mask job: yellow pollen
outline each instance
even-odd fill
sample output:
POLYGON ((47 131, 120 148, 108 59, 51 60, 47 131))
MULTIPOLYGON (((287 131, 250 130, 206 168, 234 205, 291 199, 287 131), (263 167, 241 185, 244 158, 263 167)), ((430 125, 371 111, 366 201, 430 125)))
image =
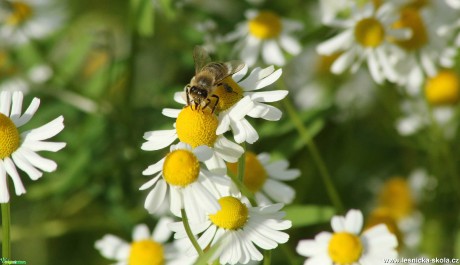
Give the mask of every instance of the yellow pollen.
POLYGON ((388 209, 395 219, 398 220, 407 216, 412 212, 414 207, 414 203, 410 188, 407 182, 404 178, 398 177, 393 177, 386 182, 380 192, 379 201, 379 205, 388 209))
POLYGON ((379 46, 384 39, 385 35, 385 31, 383 26, 377 19, 373 18, 366 18, 361 20, 356 24, 354 33, 356 41, 365 47, 369 47, 373 48, 379 46))
POLYGON ((391 209, 384 208, 383 206, 372 211, 368 218, 368 220, 364 229, 365 230, 369 229, 377 225, 381 224, 385 224, 390 232, 395 235, 398 241, 398 247, 400 247, 403 243, 403 236, 397 224, 397 220, 394 217, 391 212, 391 209))
POLYGON ((393 24, 393 27, 396 29, 408 28, 412 31, 412 35, 409 39, 405 40, 399 40, 395 41, 399 46, 407 50, 415 50, 420 48, 424 46, 428 41, 428 36, 426 28, 422 19, 417 9, 413 7, 405 7, 401 11, 400 19, 393 24))
POLYGON ((218 120, 216 116, 212 113, 208 111, 195 110, 190 107, 192 106, 188 106, 183 108, 178 117, 176 121, 176 129, 178 137, 181 141, 190 145, 194 148, 201 145, 206 145, 212 148, 217 138, 216 132, 218 124, 218 120))
POLYGON ((182 149, 178 149, 173 151, 166 156, 163 167, 163 176, 166 182, 171 185, 182 187, 184 187, 196 181, 199 175, 200 169, 199 161, 195 155, 191 152, 187 150, 182 149))
POLYGON ((221 208, 218 212, 212 215, 209 215, 210 220, 217 226, 224 229, 229 230, 237 230, 243 227, 247 221, 249 216, 248 215, 248 210, 247 206, 242 203, 239 199, 229 196, 223 197, 218 200, 219 204, 220 204, 221 208))
MULTIPOLYGON (((247 151, 245 157, 245 165, 244 176, 243 181, 245 186, 253 193, 257 192, 261 189, 265 182, 268 176, 266 170, 262 165, 257 158, 255 153, 247 151)), ((237 174, 237 169, 238 163, 227 163, 228 168, 232 173, 237 174)))
POLYGON ((359 237, 353 234, 345 232, 341 232, 337 233, 334 233, 329 243, 328 250, 329 255, 333 262, 338 265, 345 265, 352 264, 358 261, 361 256, 363 248, 362 243, 359 237))
POLYGON ((261 11, 257 16, 249 21, 248 25, 250 34, 258 38, 262 39, 266 39, 278 37, 282 29, 282 25, 280 17, 276 13, 269 11, 261 11))
POLYGON ((237 103, 243 96, 243 91, 239 85, 233 80, 231 76, 224 78, 222 84, 216 88, 213 94, 219 97, 219 100, 215 110, 218 112, 223 111, 228 109, 237 103))
POLYGON ((128 265, 162 265, 165 263, 164 258, 164 251, 162 245, 152 240, 147 239, 145 240, 137 241, 132 243, 129 258, 128 265))
POLYGON ((4 115, 5 114, 0 113, 0 160, 10 156, 14 151, 16 151, 19 146, 20 142, 20 137, 19 132, 17 128, 11 119, 4 115))
POLYGON ((458 75, 454 71, 448 70, 444 70, 439 72, 436 76, 428 79, 425 86, 425 95, 429 103, 433 105, 454 104, 458 102, 460 94, 460 81, 458 75))
POLYGON ((15 26, 21 24, 32 16, 33 12, 32 8, 27 4, 22 2, 11 2, 10 4, 12 8, 12 13, 7 17, 6 22, 8 24, 15 26))

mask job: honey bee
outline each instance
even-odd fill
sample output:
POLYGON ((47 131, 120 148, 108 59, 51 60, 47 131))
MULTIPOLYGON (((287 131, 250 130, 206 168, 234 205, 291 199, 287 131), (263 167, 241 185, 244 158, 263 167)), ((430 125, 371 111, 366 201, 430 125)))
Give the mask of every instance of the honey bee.
POLYGON ((219 96, 213 94, 215 89, 220 86, 224 87, 226 91, 230 93, 234 92, 231 86, 221 81, 225 78, 239 71, 244 67, 244 63, 240 61, 218 62, 210 62, 211 60, 206 51, 201 46, 196 46, 194 50, 193 56, 195 64, 195 75, 191 80, 189 84, 185 86, 187 105, 195 106, 195 110, 199 108, 204 109, 212 103, 211 98, 215 99, 212 109, 213 113, 219 101, 219 96))

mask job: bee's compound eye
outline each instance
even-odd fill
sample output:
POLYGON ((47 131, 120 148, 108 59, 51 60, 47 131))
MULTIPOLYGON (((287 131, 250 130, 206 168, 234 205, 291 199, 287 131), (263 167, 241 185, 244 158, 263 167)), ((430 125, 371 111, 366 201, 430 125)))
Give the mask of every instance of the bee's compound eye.
POLYGON ((199 90, 198 93, 198 95, 205 97, 207 97, 207 91, 205 90, 199 90))

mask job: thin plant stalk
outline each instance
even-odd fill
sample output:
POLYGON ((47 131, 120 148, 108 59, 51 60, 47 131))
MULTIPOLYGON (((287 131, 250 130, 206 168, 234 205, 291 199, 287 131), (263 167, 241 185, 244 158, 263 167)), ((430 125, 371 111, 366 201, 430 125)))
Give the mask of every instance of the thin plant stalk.
POLYGON ((200 256, 204 254, 203 250, 202 250, 197 241, 191 230, 186 213, 184 209, 181 209, 181 213, 182 219, 186 233, 196 251, 197 251, 198 255, 200 256))
POLYGON ((8 260, 11 258, 11 252, 10 231, 10 225, 11 221, 10 214, 10 203, 8 202, 6 203, 2 203, 1 205, 2 217, 2 257, 8 260))

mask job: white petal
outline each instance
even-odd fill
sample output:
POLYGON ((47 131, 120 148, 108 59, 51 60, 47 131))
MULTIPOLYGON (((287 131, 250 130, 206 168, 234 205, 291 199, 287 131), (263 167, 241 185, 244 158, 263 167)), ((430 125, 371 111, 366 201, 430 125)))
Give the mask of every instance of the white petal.
POLYGON ((240 80, 247 74, 248 70, 248 65, 245 64, 243 68, 239 71, 238 72, 233 74, 232 77, 232 78, 235 82, 239 83, 240 80))
POLYGON ((144 175, 151 175, 156 173, 162 170, 165 159, 166 158, 162 158, 161 160, 152 165, 151 165, 141 173, 144 175))
POLYGON ((170 189, 170 210, 175 216, 180 217, 181 217, 181 210, 183 207, 181 194, 180 193, 176 188, 172 187, 170 189))
POLYGON ((282 118, 282 113, 278 108, 262 103, 255 102, 255 106, 248 114, 248 116, 255 118, 262 118, 266 120, 273 121, 277 121, 282 118))
POLYGON ((251 99, 258 102, 274 102, 279 101, 283 99, 287 96, 288 92, 287 90, 276 90, 274 91, 256 92, 251 95, 251 99))
MULTIPOLYGON (((9 195, 7 183, 7 177, 6 173, 2 160, 0 160, 0 203, 7 203, 9 200, 9 195)), ((5 94, 4 93, 3 91, 1 95, 5 94)))
POLYGON ((36 180, 40 178, 43 174, 38 170, 34 167, 31 164, 20 152, 17 152, 21 149, 18 150, 12 154, 12 158, 16 166, 22 170, 27 173, 27 174, 32 180, 36 180))
POLYGON ((341 74, 348 68, 349 68, 356 56, 354 50, 350 50, 350 51, 345 52, 338 57, 333 63, 331 66, 331 72, 335 74, 341 74))
POLYGON ((264 60, 267 64, 272 64, 276 65, 281 66, 285 64, 285 59, 283 54, 278 44, 275 40, 268 40, 263 43, 262 52, 262 56, 264 60))
POLYGON ((156 212, 161 205, 165 198, 167 190, 167 185, 164 180, 160 180, 156 185, 149 193, 145 201, 144 207, 152 214, 156 212))
POLYGON ((293 55, 298 55, 301 51, 301 46, 298 40, 288 35, 284 35, 280 37, 280 44, 283 48, 285 50, 290 54, 293 55))
POLYGON ((218 127, 216 131, 216 135, 220 135, 230 130, 230 118, 228 114, 228 112, 221 112, 219 115, 219 123, 218 127))
POLYGON ((205 145, 201 145, 203 146, 199 146, 194 149, 193 152, 198 159, 199 161, 203 162, 210 159, 212 157, 213 153, 212 149, 209 147, 205 145))
POLYGON ((161 130, 148 132, 144 134, 144 138, 148 141, 142 144, 141 149, 149 151, 162 149, 172 144, 177 138, 177 134, 175 129, 171 129, 173 130, 161 130))
POLYGON ((13 181, 14 186, 16 195, 20 195, 26 193, 26 191, 24 187, 20 177, 12 160, 8 157, 4 159, 4 165, 2 165, 2 161, 0 159, 0 167, 4 167, 6 171, 11 177, 13 181))
POLYGON ((287 204, 292 202, 294 198, 295 194, 295 190, 289 186, 285 184, 275 180, 267 179, 263 187, 263 189, 269 196, 275 200, 275 202, 281 202, 287 204))
POLYGON ((172 231, 168 228, 169 223, 173 223, 173 219, 169 217, 162 217, 158 222, 156 225, 154 230, 152 234, 152 239, 156 241, 156 242, 163 243, 167 242, 168 240, 171 236, 172 231))
POLYGON ((363 224, 363 216, 360 210, 349 210, 345 218, 345 231, 358 235, 361 231, 363 224))
MULTIPOLYGON (((116 236, 112 235, 108 234, 110 235, 106 235, 101 239, 96 241, 95 244, 95 248, 99 250, 102 256, 109 259, 114 259, 118 257, 120 257, 119 252, 122 248, 123 249, 130 246, 127 243, 116 236)), ((126 255, 126 258, 128 258, 128 255, 126 255)))
POLYGON ((33 166, 43 171, 48 172, 52 172, 56 170, 57 166, 56 162, 52 160, 45 158, 30 150, 26 148, 20 148, 17 152, 22 154, 32 165, 33 166))
MULTIPOLYGON (((174 95, 174 100, 179 103, 185 105, 187 103, 186 100, 186 95, 184 91, 180 91, 182 92, 176 92, 174 95)), ((174 118, 178 118, 176 117, 178 116, 174 117, 174 118)))
POLYGON ((208 160, 206 162, 205 160, 205 164, 208 169, 209 170, 214 173, 224 175, 222 174, 226 174, 227 170, 227 168, 225 162, 221 157, 220 159, 220 154, 216 153, 208 160))
POLYGON ((66 143, 62 142, 57 142, 39 141, 28 140, 23 142, 22 146, 31 150, 32 151, 36 152, 41 151, 47 151, 56 152, 60 150, 66 146, 66 143))
POLYGON ((181 112, 181 109, 173 109, 169 108, 165 108, 162 110, 162 114, 167 117, 173 118, 177 118, 178 117, 180 112, 181 112))
POLYGON ((345 218, 342 216, 334 216, 331 220, 331 225, 334 232, 341 232, 345 231, 345 218))
POLYGON ((372 51, 368 53, 368 57, 367 62, 370 73, 376 83, 381 84, 383 83, 384 79, 379 66, 375 53, 372 51))
POLYGON ((14 120, 15 125, 18 127, 19 127, 25 124, 30 121, 30 120, 33 116, 37 110, 40 104, 40 100, 38 98, 34 98, 29 106, 23 115, 19 118, 14 120))
POLYGON ((163 175, 159 174, 158 175, 142 185, 139 189, 140 190, 144 190, 149 188, 153 186, 162 176, 163 175))
POLYGON ((344 50, 348 49, 348 48, 352 42, 353 38, 353 32, 351 31, 345 31, 325 41, 318 45, 316 50, 319 54, 326 55, 331 55, 342 50, 344 50))
POLYGON ((223 159, 228 162, 233 163, 237 162, 238 158, 243 154, 244 150, 241 146, 237 144, 230 141, 221 135, 217 140, 214 147, 215 152, 223 159))
POLYGON ((240 53, 240 58, 245 61, 245 63, 249 66, 251 66, 255 64, 257 60, 259 52, 260 41, 252 36, 248 36, 242 49, 240 53))
POLYGON ((0 112, 6 116, 9 117, 10 115, 11 99, 11 92, 9 91, 1 91, 0 98, 0 112))
POLYGON ((145 240, 150 238, 150 231, 147 225, 143 224, 139 224, 134 227, 132 237, 134 242, 137 241, 145 240))
POLYGON ((13 119, 17 119, 21 116, 23 97, 23 93, 19 91, 17 91, 13 93, 12 104, 10 116, 13 119))
POLYGON ((24 137, 24 141, 32 141, 30 140, 36 141, 45 140, 50 138, 56 135, 64 129, 64 125, 63 123, 64 119, 63 116, 59 116, 59 117, 48 123, 38 128, 33 129, 22 134, 23 135, 20 135, 24 137))

